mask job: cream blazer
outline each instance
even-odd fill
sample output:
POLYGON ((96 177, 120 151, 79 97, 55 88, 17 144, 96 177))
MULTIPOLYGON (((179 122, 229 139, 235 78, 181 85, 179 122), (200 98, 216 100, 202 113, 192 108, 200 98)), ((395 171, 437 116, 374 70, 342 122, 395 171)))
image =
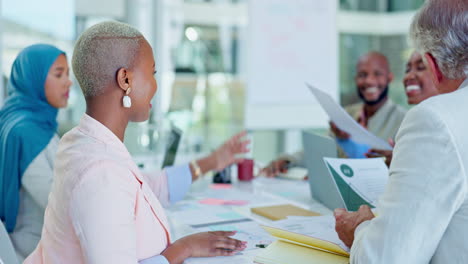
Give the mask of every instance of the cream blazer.
POLYGON ((388 184, 377 206, 377 218, 363 223, 356 229, 354 243, 351 249, 351 263, 376 263, 447 264, 468 263, 468 124, 467 120, 468 110, 468 80, 466 80, 457 91, 427 99, 409 111, 403 122, 397 135, 388 184))

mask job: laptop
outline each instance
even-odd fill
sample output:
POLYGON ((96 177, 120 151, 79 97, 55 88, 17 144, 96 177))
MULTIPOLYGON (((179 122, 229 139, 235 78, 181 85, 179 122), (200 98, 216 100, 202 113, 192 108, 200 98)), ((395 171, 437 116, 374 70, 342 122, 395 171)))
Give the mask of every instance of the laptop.
POLYGON ((182 135, 182 131, 178 128, 174 126, 173 125, 169 134, 166 147, 166 151, 162 165, 162 169, 169 166, 173 166, 175 161, 177 152, 181 139, 182 135))
POLYGON ((304 151, 304 162, 308 171, 308 177, 311 194, 314 199, 320 202, 330 209, 333 210, 337 208, 346 208, 339 192, 332 178, 329 174, 327 167, 323 160, 323 157, 337 158, 337 146, 334 139, 329 137, 321 136, 311 132, 303 131, 302 136, 304 151))

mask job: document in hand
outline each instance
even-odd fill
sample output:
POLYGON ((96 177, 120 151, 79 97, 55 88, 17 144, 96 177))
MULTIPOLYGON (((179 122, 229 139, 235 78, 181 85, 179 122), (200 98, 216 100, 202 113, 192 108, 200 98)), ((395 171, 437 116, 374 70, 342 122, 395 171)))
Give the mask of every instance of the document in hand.
POLYGON ((333 180, 348 211, 357 211, 361 205, 368 205, 372 208, 376 207, 376 204, 379 197, 384 191, 388 178, 388 169, 382 158, 356 159, 349 159, 329 158, 323 157, 324 161, 333 180))
POLYGON ((335 230, 335 220, 333 216, 329 215, 325 216, 305 217, 293 217, 283 220, 275 222, 274 226, 261 226, 268 232, 278 240, 271 244, 261 253, 254 258, 255 263, 268 264, 308 264, 312 263, 331 264, 345 264, 349 263, 349 248, 346 247, 339 238, 335 230))
POLYGON ((391 150, 392 148, 386 141, 379 138, 367 130, 356 122, 339 104, 335 102, 331 96, 324 92, 306 83, 307 86, 320 104, 329 117, 331 121, 335 123, 337 127, 351 135, 351 137, 354 141, 362 144, 366 144, 374 148, 387 150, 391 150))

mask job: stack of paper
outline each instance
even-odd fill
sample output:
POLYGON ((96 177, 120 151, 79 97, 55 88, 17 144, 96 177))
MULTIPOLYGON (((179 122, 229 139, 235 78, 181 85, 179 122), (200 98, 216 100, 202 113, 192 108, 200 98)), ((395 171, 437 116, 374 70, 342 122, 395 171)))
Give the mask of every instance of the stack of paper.
POLYGON ((276 222, 274 226, 261 226, 268 232, 278 240, 273 243, 265 249, 262 253, 255 257, 254 261, 263 264, 287 264, 291 263, 300 264, 320 263, 323 264, 345 264, 349 263, 349 249, 342 243, 334 229, 335 223, 334 216, 327 216, 305 217, 298 217, 290 218, 276 222))

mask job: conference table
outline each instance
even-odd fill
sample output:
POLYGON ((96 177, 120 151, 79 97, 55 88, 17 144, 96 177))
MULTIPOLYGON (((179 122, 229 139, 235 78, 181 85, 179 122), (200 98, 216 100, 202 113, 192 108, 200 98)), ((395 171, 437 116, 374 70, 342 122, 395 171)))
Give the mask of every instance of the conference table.
POLYGON ((229 257, 199 258, 189 258, 184 263, 190 264, 233 263, 241 264, 246 263, 254 263, 253 258, 264 250, 260 245, 267 245, 276 240, 263 230, 260 225, 270 225, 273 221, 252 213, 250 209, 254 207, 286 204, 290 204, 325 215, 332 214, 332 211, 313 199, 310 193, 308 180, 293 180, 277 178, 256 177, 251 181, 239 181, 233 177, 231 185, 212 183, 212 177, 208 176, 193 183, 185 199, 169 206, 166 210, 170 224, 172 241, 187 235, 199 232, 220 230, 227 231, 236 230, 237 234, 233 237, 249 242, 246 250, 229 257))

